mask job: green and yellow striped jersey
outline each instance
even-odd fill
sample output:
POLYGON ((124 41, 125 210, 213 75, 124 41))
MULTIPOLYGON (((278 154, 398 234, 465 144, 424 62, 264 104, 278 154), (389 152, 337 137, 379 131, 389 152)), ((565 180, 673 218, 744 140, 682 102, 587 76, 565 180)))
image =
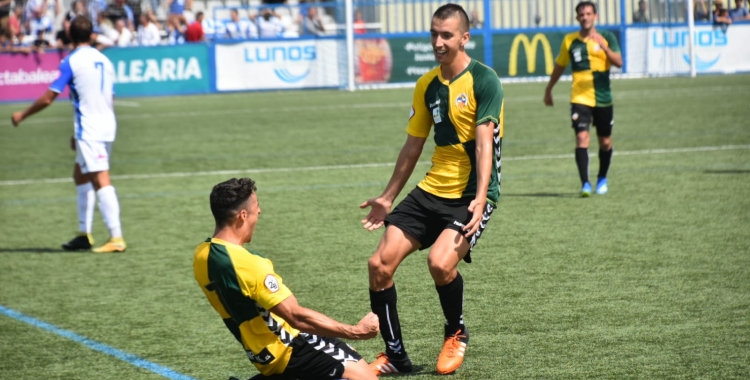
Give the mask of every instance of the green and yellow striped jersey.
MULTIPOLYGON (((605 107, 613 104, 610 86, 610 70, 611 64, 602 48, 595 42, 589 38, 585 39, 581 38, 579 32, 573 32, 565 36, 562 43, 561 49, 556 61, 559 66, 566 67, 568 63, 572 64, 573 80, 571 96, 571 103, 580 104, 593 107, 605 107)), ((614 34, 605 30, 596 30, 604 38, 607 45, 613 52, 620 52, 619 44, 614 34)))
POLYGON ((282 319, 268 311, 293 294, 283 283, 281 277, 275 273, 271 261, 256 253, 247 250, 243 247, 215 238, 210 238, 196 247, 194 255, 194 276, 212 306, 220 315, 227 327, 242 345, 249 359, 263 375, 267 375, 283 373, 291 357, 292 350, 289 345, 299 332, 282 319))
POLYGON ((426 73, 417 81, 407 133, 416 137, 427 138, 433 125, 436 147, 432 159, 432 167, 418 186, 422 189, 436 196, 453 199, 476 195, 477 180, 475 146, 476 126, 489 121, 494 122, 495 156, 487 196, 492 203, 497 202, 499 197, 499 178, 501 143, 504 128, 503 121, 504 103, 502 86, 494 70, 473 59, 466 69, 450 81, 443 79, 439 66, 426 73))

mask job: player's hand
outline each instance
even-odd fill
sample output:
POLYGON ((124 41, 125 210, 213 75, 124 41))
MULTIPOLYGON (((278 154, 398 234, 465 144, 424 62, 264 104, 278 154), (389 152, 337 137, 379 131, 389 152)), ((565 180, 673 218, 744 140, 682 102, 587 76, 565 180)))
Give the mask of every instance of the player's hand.
POLYGON ((385 218, 389 214, 392 204, 392 203, 380 197, 369 199, 358 206, 363 209, 371 206, 371 209, 367 216, 362 220, 363 228, 372 231, 381 227, 384 223, 385 218))
POLYGON ((361 331, 360 339, 370 339, 376 336, 379 332, 379 319, 377 315, 370 311, 367 315, 360 320, 357 326, 361 331))
POLYGON ((11 117, 11 121, 13 126, 16 127, 20 124, 23 119, 23 112, 21 111, 17 111, 19 112, 14 112, 11 117))
POLYGON ((71 150, 76 151, 76 147, 75 140, 74 136, 71 136, 70 141, 70 146, 71 150))
POLYGON ((553 99, 551 92, 547 91, 545 91, 544 100, 543 100, 545 105, 548 106, 554 106, 553 99))
POLYGON ((593 32, 593 33, 589 35, 589 38, 593 40, 595 42, 602 48, 607 45, 606 44, 604 38, 599 34, 595 32, 593 32))
POLYGON ((464 235, 469 240, 476 232, 479 229, 482 219, 483 212, 487 201, 482 201, 475 199, 473 199, 467 209, 473 214, 471 220, 467 223, 463 229, 464 235))

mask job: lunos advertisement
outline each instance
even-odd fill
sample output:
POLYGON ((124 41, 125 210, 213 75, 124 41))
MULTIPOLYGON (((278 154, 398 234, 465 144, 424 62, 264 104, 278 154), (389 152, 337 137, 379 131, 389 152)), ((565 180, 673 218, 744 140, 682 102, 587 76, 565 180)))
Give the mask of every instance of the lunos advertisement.
POLYGON ((311 39, 305 40, 257 42, 252 41, 237 43, 220 43, 215 45, 216 79, 216 90, 221 91, 262 90, 277 89, 339 87, 344 86, 346 79, 346 59, 342 51, 343 41, 331 39, 311 39))
MULTIPOLYGON (((627 72, 644 73, 652 75, 665 74, 686 74, 690 72, 689 31, 687 27, 650 27, 646 28, 628 28, 627 33, 628 49, 627 72)), ((750 25, 734 24, 725 29, 713 27, 709 25, 696 26, 694 30, 694 56, 697 73, 729 73, 750 71, 750 25)))
MULTIPOLYGON (((50 52, 40 54, 36 53, 24 54, 18 53, 14 54, 6 53, 0 54, 0 101, 26 101, 35 99, 44 93, 59 75, 58 67, 61 60, 67 54, 63 52, 50 52)), ((68 92, 67 88, 59 97, 67 98, 68 92)))
POLYGON ((112 61, 116 72, 116 81, 115 88, 116 96, 141 96, 175 94, 206 93, 210 92, 210 84, 211 74, 208 57, 208 46, 203 44, 188 44, 172 46, 119 48, 106 49, 102 52, 112 61))

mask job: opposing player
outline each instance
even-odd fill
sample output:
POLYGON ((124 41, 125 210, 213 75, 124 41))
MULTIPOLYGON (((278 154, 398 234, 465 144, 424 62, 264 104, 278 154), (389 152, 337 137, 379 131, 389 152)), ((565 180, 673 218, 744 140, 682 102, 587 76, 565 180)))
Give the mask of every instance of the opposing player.
POLYGON ((431 41, 438 66, 417 80, 406 138, 391 178, 382 194, 361 204, 361 208, 372 207, 363 221, 363 227, 371 231, 385 224, 387 227, 376 250, 368 261, 371 308, 380 318, 380 330, 387 349, 371 365, 373 372, 379 374, 412 371, 412 365, 404 344, 397 308, 397 295, 393 276, 400 263, 411 253, 429 248, 428 267, 435 284, 445 319, 443 347, 437 361, 437 373, 444 374, 454 372, 461 366, 469 338, 463 315, 464 281, 457 268, 460 261, 472 262, 470 253, 486 226, 499 198, 501 141, 503 134, 503 91, 496 73, 490 68, 471 58, 464 49, 470 38, 468 15, 458 4, 446 4, 436 10, 431 21, 431 41), (432 159, 432 167, 425 177, 391 213, 392 204, 411 175, 433 126, 436 146, 432 159))
POLYGON ((360 355, 348 345, 337 338, 358 339, 370 339, 378 334, 378 317, 370 312, 355 326, 340 323, 318 312, 302 307, 274 269, 272 262, 256 252, 246 250, 242 245, 251 241, 261 210, 256 193, 255 182, 248 178, 233 179, 215 185, 210 195, 210 207, 215 220, 214 236, 197 246, 194 255, 194 276, 213 308, 219 313, 226 326, 243 347, 249 359, 263 375, 281 379, 328 379, 373 380, 377 379, 360 355))
POLYGON ((91 236, 95 198, 99 199, 99 208, 110 235, 108 242, 92 251, 98 253, 124 252, 126 248, 120 222, 120 208, 115 189, 111 184, 109 173, 109 157, 116 133, 116 122, 113 105, 115 75, 113 66, 109 59, 90 45, 92 30, 92 22, 84 16, 78 16, 71 23, 69 33, 75 48, 59 65, 60 76, 54 81, 46 92, 24 111, 15 112, 11 117, 13 126, 17 126, 25 119, 49 106, 67 85, 70 90, 70 96, 74 110, 74 135, 70 142, 76 152, 76 156, 73 179, 76 184, 79 226, 79 235, 61 246, 66 250, 88 250, 92 248, 93 240, 91 236))
POLYGON ((596 31, 595 24, 598 17, 596 5, 590 1, 582 1, 576 7, 576 17, 581 27, 580 31, 571 33, 565 36, 563 43, 544 95, 544 102, 548 107, 553 105, 552 89, 559 79, 568 63, 572 64, 573 78, 571 97, 571 111, 572 127, 576 134, 575 158, 582 184, 580 194, 583 198, 590 196, 592 191, 588 173, 589 159, 588 150, 590 138, 589 131, 592 121, 597 130, 600 163, 596 189, 597 194, 606 194, 608 190, 607 175, 613 152, 613 147, 611 135, 614 124, 612 95, 610 87, 610 66, 622 67, 622 58, 618 42, 615 36, 609 31, 596 31))

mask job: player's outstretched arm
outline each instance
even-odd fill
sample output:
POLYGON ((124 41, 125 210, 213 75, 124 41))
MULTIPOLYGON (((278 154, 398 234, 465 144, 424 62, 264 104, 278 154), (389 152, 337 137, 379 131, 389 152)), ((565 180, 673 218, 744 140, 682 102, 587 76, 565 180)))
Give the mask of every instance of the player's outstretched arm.
POLYGON ((463 227, 465 237, 469 238, 474 235, 479 228, 482 217, 487 200, 487 194, 492 168, 492 162, 494 158, 494 123, 490 121, 477 125, 476 132, 476 144, 475 153, 477 165, 477 190, 475 198, 468 207, 469 211, 472 212, 472 219, 463 227))
POLYGON ((405 185, 412 173, 418 161, 427 138, 416 137, 411 135, 407 135, 407 139, 400 152, 393 173, 389 182, 382 194, 378 197, 369 199, 358 206, 363 209, 371 206, 371 209, 367 216, 362 220, 363 228, 367 229, 371 231, 381 227, 383 225, 385 217, 390 213, 392 204, 405 185))
POLYGON ((287 321, 291 326, 301 331, 322 336, 333 337, 357 340, 363 340, 375 337, 379 331, 379 321, 377 315, 371 312, 361 319, 356 326, 341 323, 323 314, 299 305, 294 295, 292 295, 274 307, 270 309, 270 311, 287 321))
POLYGON ((34 114, 42 110, 54 102, 58 94, 58 93, 48 89, 45 93, 41 96, 30 106, 26 110, 13 113, 11 119, 13 126, 16 127, 25 119, 34 114))

